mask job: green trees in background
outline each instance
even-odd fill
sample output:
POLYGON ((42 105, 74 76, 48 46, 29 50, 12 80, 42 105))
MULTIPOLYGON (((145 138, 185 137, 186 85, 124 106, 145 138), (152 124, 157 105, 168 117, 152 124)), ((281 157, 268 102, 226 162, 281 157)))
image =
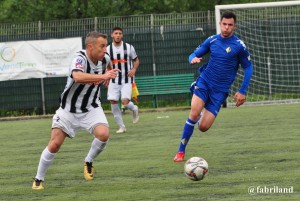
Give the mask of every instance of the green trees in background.
POLYGON ((277 1, 275 0, 209 0, 211 1, 203 0, 146 0, 52 0, 54 1, 44 0, 0 0, 0 23, 27 22, 56 20, 85 18, 100 17, 119 16, 136 15, 141 14, 168 13, 177 12, 175 13, 208 10, 214 10, 214 5, 219 5, 239 3, 247 3, 268 2, 277 1))

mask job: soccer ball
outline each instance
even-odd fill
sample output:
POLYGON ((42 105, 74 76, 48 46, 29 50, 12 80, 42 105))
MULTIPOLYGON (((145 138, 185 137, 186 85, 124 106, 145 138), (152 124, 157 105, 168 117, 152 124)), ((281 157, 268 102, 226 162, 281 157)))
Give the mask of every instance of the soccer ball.
POLYGON ((198 181, 204 179, 205 176, 208 172, 208 164, 205 159, 204 159, 200 157, 193 157, 186 161, 186 162, 184 166, 184 174, 190 179, 194 181, 198 181))

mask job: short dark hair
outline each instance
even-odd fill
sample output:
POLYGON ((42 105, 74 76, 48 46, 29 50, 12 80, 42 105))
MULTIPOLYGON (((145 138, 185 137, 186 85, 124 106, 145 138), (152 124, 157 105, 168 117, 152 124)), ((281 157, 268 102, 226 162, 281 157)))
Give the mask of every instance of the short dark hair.
POLYGON ((221 17, 221 22, 223 18, 229 19, 232 18, 234 19, 234 23, 236 23, 236 16, 233 12, 227 11, 228 12, 224 12, 221 17))
POLYGON ((107 39, 107 35, 99 32, 93 31, 91 32, 89 32, 86 36, 85 41, 85 45, 90 44, 88 43, 93 43, 95 42, 97 38, 101 37, 105 39, 107 39))
POLYGON ((115 27, 112 29, 112 33, 113 32, 117 30, 121 31, 122 33, 123 31, 124 30, 120 27, 115 27))

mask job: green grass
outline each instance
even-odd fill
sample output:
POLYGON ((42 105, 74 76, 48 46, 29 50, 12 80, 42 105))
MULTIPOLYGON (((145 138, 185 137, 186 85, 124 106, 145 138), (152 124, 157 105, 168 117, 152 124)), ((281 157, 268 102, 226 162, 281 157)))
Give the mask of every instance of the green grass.
POLYGON ((239 200, 276 200, 281 201, 300 200, 300 143, 299 139, 300 127, 300 104, 288 105, 256 106, 222 109, 212 128, 207 133, 201 133, 196 129, 187 149, 186 158, 194 156, 201 156, 206 159, 209 165, 209 173, 204 180, 197 182, 187 179, 183 174, 183 163, 174 163, 172 160, 178 148, 182 128, 189 112, 188 110, 155 112, 140 112, 140 122, 136 125, 131 124, 131 116, 127 110, 124 118, 128 132, 124 134, 114 134, 117 128, 112 116, 108 114, 111 130, 111 138, 106 149, 94 163, 96 172, 94 181, 85 181, 83 177, 83 165, 82 161, 90 148, 92 137, 84 131, 78 132, 74 139, 67 139, 55 159, 47 174, 44 191, 35 191, 31 189, 32 179, 35 175, 40 155, 48 142, 51 130, 51 119, 8 121, 0 121, 0 176, 0 200, 63 200, 156 200, 239 200), (286 187, 293 187, 294 194, 264 194, 248 195, 249 186, 286 187))

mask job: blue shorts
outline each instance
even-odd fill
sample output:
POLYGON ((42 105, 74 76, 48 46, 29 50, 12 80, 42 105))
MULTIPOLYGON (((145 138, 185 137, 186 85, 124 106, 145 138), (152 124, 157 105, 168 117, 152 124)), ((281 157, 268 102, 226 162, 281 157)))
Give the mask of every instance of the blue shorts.
POLYGON ((209 111, 216 116, 217 116, 220 109, 223 103, 226 99, 228 96, 228 92, 224 92, 215 90, 209 87, 205 80, 204 80, 200 77, 199 77, 196 82, 196 84, 194 88, 194 94, 200 98, 205 102, 204 108, 209 111))

